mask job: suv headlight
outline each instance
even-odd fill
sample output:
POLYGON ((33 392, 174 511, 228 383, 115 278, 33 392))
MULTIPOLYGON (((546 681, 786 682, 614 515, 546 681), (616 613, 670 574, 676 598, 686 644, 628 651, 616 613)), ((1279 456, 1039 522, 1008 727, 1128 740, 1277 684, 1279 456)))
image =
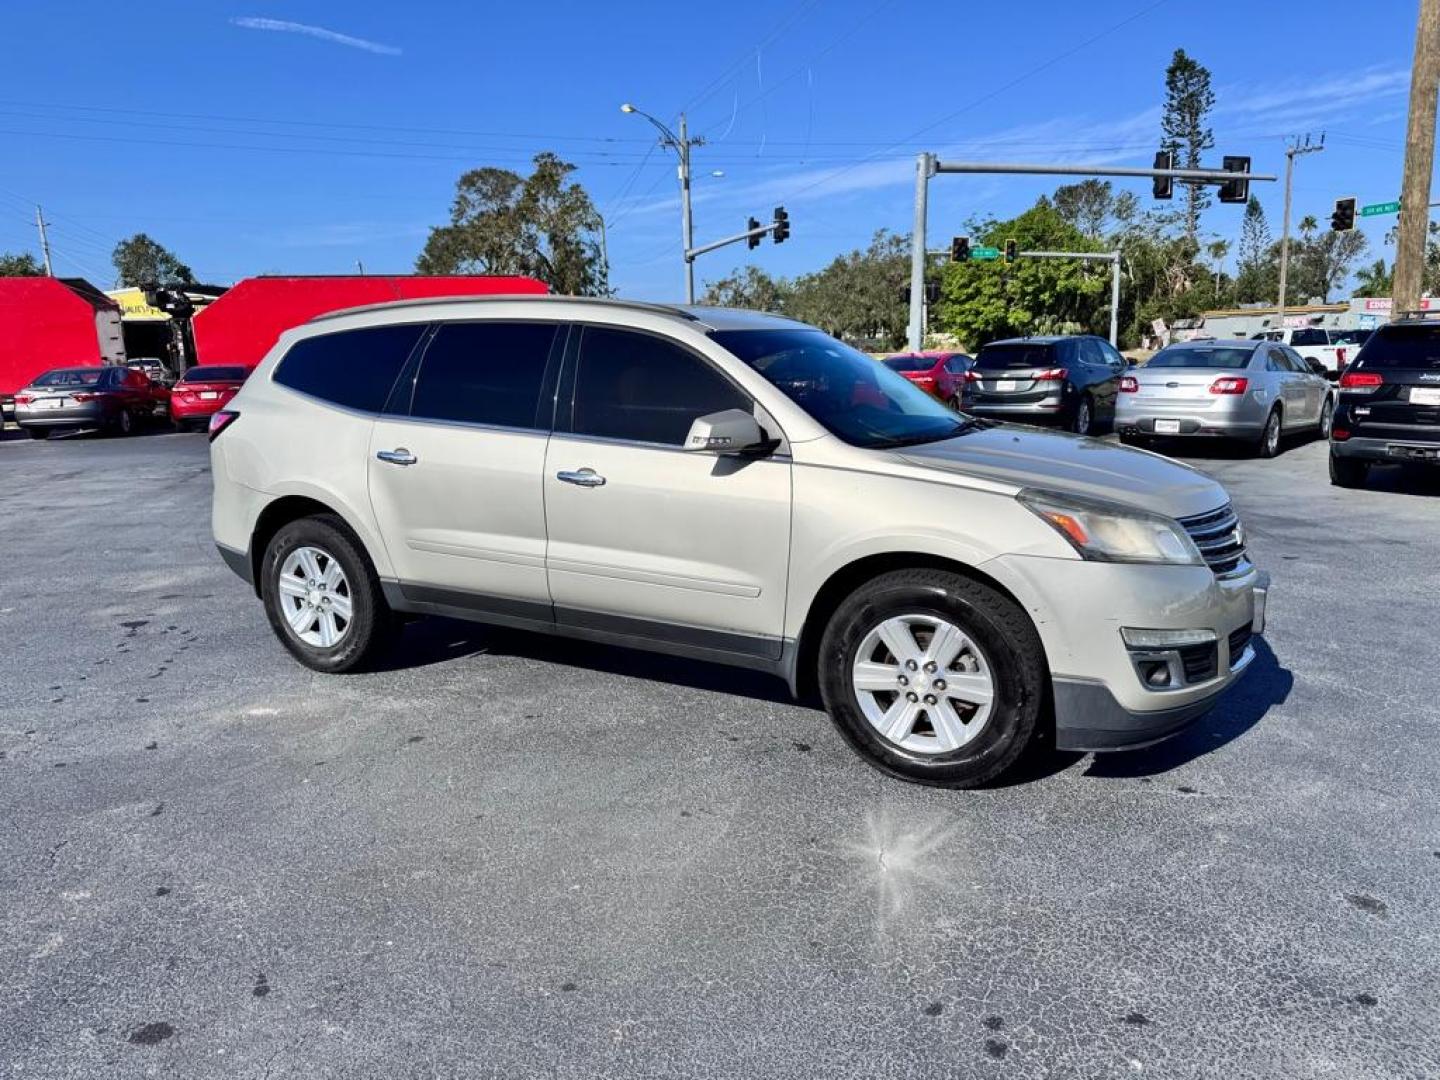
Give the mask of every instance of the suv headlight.
POLYGON ((1020 502, 1048 523, 1069 542, 1084 559, 1097 561, 1205 566, 1203 557, 1192 539, 1176 521, 1168 517, 1113 503, 1027 489, 1016 496, 1020 502))

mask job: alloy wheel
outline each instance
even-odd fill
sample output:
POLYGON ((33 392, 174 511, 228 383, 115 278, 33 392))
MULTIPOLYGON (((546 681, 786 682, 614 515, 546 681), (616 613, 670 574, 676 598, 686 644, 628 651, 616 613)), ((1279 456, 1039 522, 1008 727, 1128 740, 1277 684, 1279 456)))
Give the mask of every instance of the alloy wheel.
POLYGON ((339 644, 349 630, 353 612, 353 606, 349 582, 338 560, 323 548, 303 545, 291 552, 282 563, 278 579, 279 602, 283 616, 298 639, 314 647, 329 648, 339 644))
POLYGON ((984 729, 993 709, 996 691, 991 667, 981 648, 956 625, 937 616, 917 613, 890 617, 875 627, 862 639, 851 672, 852 689, 864 717, 885 740, 907 751, 924 754, 947 754, 969 743, 984 729))

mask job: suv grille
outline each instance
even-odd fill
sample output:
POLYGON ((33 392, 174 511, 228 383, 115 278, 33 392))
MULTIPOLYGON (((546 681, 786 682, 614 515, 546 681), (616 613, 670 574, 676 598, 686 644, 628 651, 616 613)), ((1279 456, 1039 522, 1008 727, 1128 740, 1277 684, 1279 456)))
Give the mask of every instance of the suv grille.
POLYGON ((1175 651, 1179 653, 1187 684, 1205 681, 1215 676, 1218 672, 1217 646, 1214 641, 1195 645, 1182 646, 1175 651))
POLYGON ((1205 560, 1217 577, 1234 576, 1250 568, 1243 542, 1243 529, 1230 504, 1220 508, 1204 514, 1178 519, 1181 525, 1193 539, 1205 560))

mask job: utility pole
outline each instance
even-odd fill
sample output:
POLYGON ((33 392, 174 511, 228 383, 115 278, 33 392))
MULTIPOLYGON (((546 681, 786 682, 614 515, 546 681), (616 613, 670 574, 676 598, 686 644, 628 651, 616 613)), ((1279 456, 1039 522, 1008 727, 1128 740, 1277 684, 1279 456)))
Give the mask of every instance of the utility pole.
POLYGON ((682 212, 682 256, 685 266, 686 303, 693 304, 695 299, 693 262, 688 253, 692 246, 691 179, 690 151, 693 146, 703 145, 704 139, 698 136, 692 139, 688 136, 687 118, 683 112, 679 117, 679 132, 678 136, 659 120, 629 103, 621 105, 621 111, 628 114, 634 113, 649 121, 661 134, 661 145, 674 149, 679 159, 678 173, 681 190, 682 212))
POLYGON ((1288 260, 1289 256, 1289 234, 1291 215, 1291 198, 1294 161, 1297 156, 1322 151, 1324 147, 1324 133, 1321 134, 1319 143, 1312 146, 1310 136, 1307 132, 1303 145, 1297 142, 1287 148, 1281 248, 1279 272, 1276 326, 1283 326, 1287 297, 1288 260))
POLYGON ((916 185, 912 241, 911 282, 909 302, 908 346, 911 351, 922 350, 925 319, 924 282, 926 259, 926 236, 928 213, 928 186, 930 178, 934 175, 935 161, 934 155, 924 151, 918 155, 916 165, 916 185))
POLYGON ((46 231, 46 223, 43 218, 41 207, 37 203, 36 210, 36 222, 39 233, 39 241, 42 252, 46 276, 53 276, 51 254, 46 231))
POLYGON ((1437 93, 1440 88, 1440 0, 1420 0, 1412 73, 1400 212, 1397 228, 1397 247, 1392 296, 1393 316, 1420 308, 1429 214, 1420 210, 1428 207, 1434 157, 1437 93))

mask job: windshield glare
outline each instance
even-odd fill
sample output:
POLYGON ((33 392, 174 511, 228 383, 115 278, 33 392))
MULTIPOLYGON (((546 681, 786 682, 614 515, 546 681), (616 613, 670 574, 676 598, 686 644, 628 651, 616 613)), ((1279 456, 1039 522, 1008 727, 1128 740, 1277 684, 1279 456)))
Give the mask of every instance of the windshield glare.
POLYGON ((814 329, 763 330, 715 331, 712 338, 765 378, 833 434, 853 445, 874 449, 941 440, 961 431, 966 421, 899 374, 862 353, 814 329))
POLYGON ((1145 366, 1151 368, 1239 369, 1245 367, 1253 354, 1253 350, 1244 348, 1173 348, 1163 350, 1150 359, 1145 366))
POLYGON ((243 381, 246 376, 247 369, 239 366, 198 366, 189 370, 182 378, 181 382, 224 381, 243 381))
POLYGON ((918 372, 930 370, 935 365, 935 360, 916 356, 892 356, 883 360, 884 365, 894 371, 901 372, 918 372))
POLYGON ((1036 343, 988 344, 981 349, 975 360, 975 367, 990 370, 1013 370, 1055 367, 1055 351, 1053 345, 1036 343))

